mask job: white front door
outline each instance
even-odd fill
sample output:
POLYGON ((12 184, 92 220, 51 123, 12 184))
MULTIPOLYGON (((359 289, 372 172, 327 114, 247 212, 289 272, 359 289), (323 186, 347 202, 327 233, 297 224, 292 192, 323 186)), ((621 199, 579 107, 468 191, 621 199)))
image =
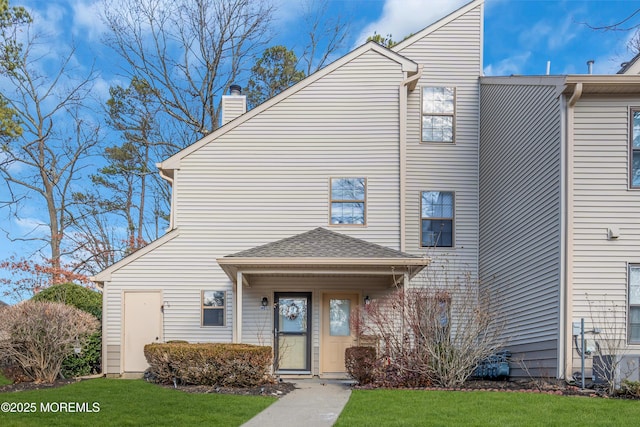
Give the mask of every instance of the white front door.
POLYGON ((125 372, 144 372, 149 366, 144 355, 144 345, 160 341, 162 332, 162 314, 161 310, 162 302, 161 292, 155 291, 153 292, 125 292, 123 304, 123 323, 124 335, 123 340, 124 347, 123 351, 124 369, 125 372))
POLYGON ((350 319, 351 313, 358 303, 359 299, 357 294, 330 293, 323 295, 322 312, 322 335, 321 348, 322 348, 321 369, 322 373, 343 373, 346 371, 345 364, 345 350, 350 347, 357 345, 357 338, 353 332, 350 323, 350 319))

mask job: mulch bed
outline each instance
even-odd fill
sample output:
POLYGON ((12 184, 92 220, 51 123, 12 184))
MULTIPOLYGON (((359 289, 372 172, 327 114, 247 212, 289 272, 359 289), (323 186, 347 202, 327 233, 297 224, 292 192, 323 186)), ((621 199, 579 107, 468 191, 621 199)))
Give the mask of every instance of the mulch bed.
MULTIPOLYGON (((415 389, 426 390, 444 390, 467 391, 480 390, 484 391, 541 393, 558 395, 593 396, 607 397, 604 389, 592 389, 582 390, 576 386, 568 384, 562 380, 544 379, 514 379, 497 381, 471 379, 464 384, 464 386, 451 389, 447 389, 440 387, 421 387, 415 389)), ((193 385, 159 385, 166 388, 172 388, 189 393, 204 393, 282 397, 295 389, 295 385, 288 382, 274 382, 255 387, 240 388, 193 385)), ((0 393, 55 388, 79 381, 82 379, 64 379, 49 383, 40 383, 24 381, 0 387, 0 393)), ((362 386, 354 385, 353 389, 372 389, 377 387, 369 385, 362 386)))

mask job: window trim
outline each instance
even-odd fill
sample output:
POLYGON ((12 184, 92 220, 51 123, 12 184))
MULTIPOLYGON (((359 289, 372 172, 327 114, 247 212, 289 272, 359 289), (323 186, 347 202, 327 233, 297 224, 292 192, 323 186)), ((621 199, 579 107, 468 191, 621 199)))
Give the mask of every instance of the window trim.
POLYGON ((218 328, 227 326, 227 321, 226 319, 227 315, 226 311, 227 301, 227 292, 222 290, 214 290, 208 289, 206 290, 201 290, 201 296, 200 313, 201 317, 200 326, 206 328, 218 328), (204 292, 222 292, 224 296, 224 304, 220 307, 216 306, 214 307, 204 306, 204 292), (222 310, 222 321, 223 319, 222 325, 204 325, 204 314, 205 310, 222 310))
POLYGON ((457 104, 457 86, 433 85, 423 85, 420 90, 420 144, 456 144, 456 126, 457 104), (448 88, 453 89, 453 113, 425 113, 423 109, 424 105, 424 88, 448 88), (452 136, 451 141, 445 141, 423 140, 423 127, 424 123, 423 118, 426 116, 452 117, 452 136))
POLYGON ((364 176, 330 176, 328 184, 329 188, 328 195, 328 225, 332 227, 367 227, 367 217, 368 211, 367 207, 368 201, 368 178, 364 176), (333 199, 332 186, 332 181, 335 179, 363 179, 364 183, 364 200, 354 199, 333 199), (349 223, 332 223, 332 203, 364 203, 363 216, 363 224, 349 223))
POLYGON ((628 147, 628 188, 632 190, 640 190, 640 185, 633 185, 633 177, 634 173, 633 164, 633 156, 634 152, 638 152, 640 155, 640 147, 636 148, 633 147, 634 133, 634 113, 640 113, 640 107, 629 107, 629 124, 628 147))
POLYGON ((631 291, 631 268, 640 269, 640 264, 634 263, 629 263, 627 270, 627 317, 627 336, 628 344, 636 345, 640 344, 640 339, 636 340, 632 340, 631 323, 631 308, 636 307, 640 308, 640 304, 631 304, 631 297, 630 299, 631 291))
POLYGON ((456 215, 456 192, 449 190, 424 190, 419 192, 419 233, 420 237, 419 244, 420 248, 431 248, 435 249, 444 248, 455 248, 455 241, 456 235, 455 231, 456 215), (443 220, 451 220, 451 246, 424 246, 423 241, 422 222, 426 219, 431 220, 435 219, 436 220, 440 219, 443 220), (428 193, 428 192, 451 193, 453 199, 452 202, 452 214, 451 218, 446 217, 438 218, 426 218, 422 216, 423 209, 423 193, 428 193))

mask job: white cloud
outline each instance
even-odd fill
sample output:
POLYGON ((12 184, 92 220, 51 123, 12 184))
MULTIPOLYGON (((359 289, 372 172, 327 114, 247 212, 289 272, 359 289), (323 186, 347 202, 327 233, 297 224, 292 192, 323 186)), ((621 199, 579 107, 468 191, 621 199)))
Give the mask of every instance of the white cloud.
MULTIPOLYGON (((489 64, 485 66, 483 71, 485 76, 507 76, 515 74, 522 74, 522 70, 531 56, 531 52, 524 52, 524 53, 507 58, 500 61, 496 64, 489 64)), ((542 71, 538 74, 544 74, 542 71)))
POLYGON ((364 43, 368 37, 374 34, 375 32, 384 36, 390 34, 394 40, 401 41, 405 36, 419 31, 454 11, 464 4, 468 3, 468 0, 386 0, 383 9, 381 17, 376 21, 369 24, 361 31, 356 41, 357 46, 364 43))
POLYGON ((101 3, 96 1, 79 0, 75 0, 71 5, 73 12, 73 34, 76 36, 81 36, 85 40, 99 42, 101 35, 107 30, 106 26, 102 20, 100 12, 101 3))
POLYGON ((30 238, 44 236, 48 234, 48 226, 44 222, 37 218, 31 217, 27 217, 23 218, 15 218, 15 225, 22 230, 21 236, 32 237, 30 238))

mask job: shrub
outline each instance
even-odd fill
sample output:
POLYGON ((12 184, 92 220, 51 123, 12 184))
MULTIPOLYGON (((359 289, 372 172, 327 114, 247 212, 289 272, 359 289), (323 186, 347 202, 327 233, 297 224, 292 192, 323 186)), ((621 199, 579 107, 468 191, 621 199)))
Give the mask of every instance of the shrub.
POLYGON ((619 395, 625 396, 633 398, 640 398, 640 382, 626 379, 621 382, 620 389, 618 392, 619 395))
POLYGON ((375 376, 374 372, 376 367, 376 350, 372 347, 363 347, 357 346, 348 348, 345 351, 345 366, 349 375, 361 385, 365 385, 373 382, 375 376))
POLYGON ((504 340, 502 336, 504 320, 491 305, 491 300, 486 293, 480 293, 478 283, 467 274, 451 274, 445 263, 441 274, 439 269, 433 277, 428 272, 415 279, 416 287, 398 289, 393 292, 366 305, 358 307, 352 312, 351 323, 357 334, 374 336, 379 346, 379 367, 376 371, 375 383, 386 387, 403 386, 428 386, 433 384, 448 387, 460 386, 473 372, 479 362, 502 348, 504 340))
POLYGON ((35 381, 53 382, 59 374, 64 359, 72 354, 76 345, 83 345, 90 335, 98 329, 99 323, 93 316, 76 308, 61 303, 25 301, 17 305, 0 310, 0 352, 4 352, 11 361, 19 366, 27 376, 35 381))
POLYGON ((147 344, 144 350, 145 356, 150 366, 149 371, 150 377, 155 378, 157 382, 170 384, 171 383, 239 387, 250 387, 262 384, 271 380, 269 373, 272 363, 272 352, 271 347, 240 344, 223 344, 205 343, 201 344, 169 343, 159 344, 147 344))
POLYGON ((51 286, 43 290, 32 297, 32 301, 39 301, 60 302, 77 308, 93 315, 99 320, 101 320, 102 312, 102 294, 87 288, 83 286, 72 283, 65 283, 51 286))
MULTIPOLYGON (((50 286, 37 294, 31 299, 34 301, 41 301, 60 302, 77 308, 93 315, 99 320, 101 320, 102 310, 102 294, 83 286, 72 283, 67 283, 50 286)), ((102 336, 100 330, 91 335, 82 348, 79 354, 73 354, 64 360, 61 369, 61 376, 68 378, 93 374, 101 372, 101 366, 102 336)))

